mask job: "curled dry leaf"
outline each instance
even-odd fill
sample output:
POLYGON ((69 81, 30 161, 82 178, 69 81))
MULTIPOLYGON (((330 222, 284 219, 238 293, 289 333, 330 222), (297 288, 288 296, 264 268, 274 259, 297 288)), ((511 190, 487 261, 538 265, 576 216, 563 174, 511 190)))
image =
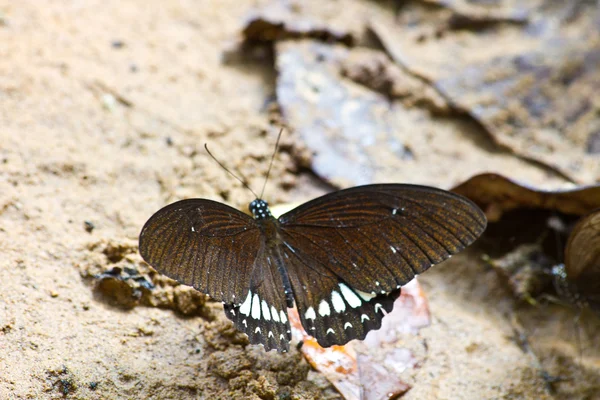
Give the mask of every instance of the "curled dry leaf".
POLYGON ((561 190, 551 191, 541 190, 518 183, 501 175, 492 173, 488 173, 475 176, 451 190, 471 199, 484 210, 489 222, 495 222, 501 219, 503 213, 516 209, 540 209, 557 211, 565 214, 582 215, 588 213, 596 208, 600 207, 600 186, 581 187, 570 190, 561 190))
POLYGON ((289 314, 293 337, 303 343, 301 350, 311 365, 326 376, 346 399, 355 399, 376 400, 396 398, 409 390, 410 386, 401 380, 401 373, 417 365, 417 361, 410 351, 399 347, 400 335, 404 333, 417 333, 419 329, 430 324, 430 316, 426 298, 416 279, 403 287, 401 296, 395 302, 393 311, 385 317, 379 330, 370 332, 363 342, 353 341, 344 346, 321 347, 315 340, 303 330, 296 310, 290 310, 289 314))

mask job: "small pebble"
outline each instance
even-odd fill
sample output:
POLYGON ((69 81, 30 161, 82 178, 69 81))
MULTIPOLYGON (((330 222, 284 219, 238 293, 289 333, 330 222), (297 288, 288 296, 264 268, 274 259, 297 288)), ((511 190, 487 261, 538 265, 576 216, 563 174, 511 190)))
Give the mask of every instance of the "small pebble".
POLYGON ((85 222, 84 220, 84 229, 89 233, 90 233, 94 230, 95 226, 91 221, 86 220, 85 222))

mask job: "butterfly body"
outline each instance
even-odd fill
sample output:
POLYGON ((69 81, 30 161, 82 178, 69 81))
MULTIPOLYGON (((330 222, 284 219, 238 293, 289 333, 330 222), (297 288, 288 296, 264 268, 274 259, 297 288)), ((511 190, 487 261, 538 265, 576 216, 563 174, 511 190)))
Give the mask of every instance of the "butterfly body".
POLYGON ((463 197, 438 189, 413 185, 388 184, 362 186, 334 192, 306 203, 276 219, 271 214, 265 201, 257 198, 249 205, 254 219, 224 204, 202 199, 189 199, 172 204, 160 210, 146 223, 140 235, 140 252, 145 260, 160 272, 197 289, 224 303, 225 313, 238 329, 246 333, 253 344, 260 343, 267 349, 288 350, 291 332, 286 309, 296 304, 303 328, 325 347, 344 344, 353 339, 363 339, 369 331, 380 328, 383 316, 391 311, 403 285, 420 273, 466 247, 482 233, 486 224, 485 215, 472 203, 463 197))

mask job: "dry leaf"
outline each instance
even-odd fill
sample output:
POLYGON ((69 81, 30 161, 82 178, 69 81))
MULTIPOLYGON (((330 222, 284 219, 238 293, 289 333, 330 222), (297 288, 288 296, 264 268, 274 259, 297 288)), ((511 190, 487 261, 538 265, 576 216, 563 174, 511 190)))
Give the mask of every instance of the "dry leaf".
POLYGON ((322 347, 309 335, 303 330, 296 310, 290 310, 289 314, 293 338, 303 342, 301 350, 311 365, 327 377, 346 399, 382 400, 398 396, 409 390, 410 386, 400 379, 400 374, 408 368, 415 368, 417 362, 411 352, 398 346, 400 334, 415 333, 421 328, 429 325, 430 317, 426 299, 416 279, 403 287, 401 296, 395 302, 393 311, 384 318, 381 329, 369 333, 363 342, 353 341, 343 346, 322 347))
POLYGON ((346 187, 378 182, 401 182, 436 185, 460 181, 473 174, 473 169, 488 170, 519 169, 526 176, 541 173, 538 168, 529 166, 511 155, 488 151, 487 145, 472 139, 482 131, 473 124, 446 118, 432 118, 431 110, 442 114, 444 109, 443 99, 436 98, 435 91, 422 82, 400 74, 398 69, 387 68, 382 53, 355 49, 308 40, 298 41, 279 41, 275 46, 277 76, 277 101, 286 124, 313 154, 310 167, 320 177, 338 187, 346 187), (391 102, 388 97, 367 89, 366 81, 378 91, 400 97, 414 90, 422 93, 391 102), (378 81, 368 77, 387 74, 378 81))
MULTIPOLYGON (((585 183, 600 180, 600 160, 598 153, 600 146, 600 32, 599 28, 600 12, 596 4, 582 2, 544 2, 526 1, 520 6, 532 15, 529 23, 518 26, 495 25, 486 29, 485 33, 465 30, 456 31, 440 30, 439 26, 448 25, 448 19, 443 11, 414 7, 403 10, 399 20, 373 21, 370 27, 395 61, 418 76, 424 78, 438 89, 456 109, 466 113, 479 122, 501 148, 508 149, 525 159, 544 164, 574 182, 585 183)), ((466 2, 454 2, 453 7, 463 7, 466 2)))
POLYGON ((495 222, 501 219, 503 213, 516 209, 540 209, 557 211, 566 214, 583 215, 600 206, 600 186, 579 187, 571 190, 558 190, 554 191, 542 190, 520 184, 499 174, 487 173, 475 176, 452 189, 454 192, 470 198, 484 210, 489 222, 495 222))

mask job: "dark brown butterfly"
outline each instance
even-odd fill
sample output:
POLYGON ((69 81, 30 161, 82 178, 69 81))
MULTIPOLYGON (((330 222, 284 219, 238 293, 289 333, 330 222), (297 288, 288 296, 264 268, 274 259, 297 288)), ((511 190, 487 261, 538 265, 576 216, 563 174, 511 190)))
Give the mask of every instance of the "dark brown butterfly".
POLYGON ((140 233, 139 248, 143 259, 160 272, 223 302, 226 316, 233 321, 237 329, 246 333, 253 344, 263 344, 266 350, 288 351, 291 338, 287 309, 296 304, 304 329, 323 346, 342 345, 353 339, 363 339, 369 331, 380 328, 383 316, 391 311, 403 285, 432 266, 441 262, 473 243, 484 230, 487 222, 484 214, 473 202, 459 195, 430 187, 400 184, 379 184, 356 187, 331 193, 308 202, 276 219, 270 213, 267 202, 258 198, 249 205, 254 218, 226 205, 206 199, 191 199, 179 201, 161 209, 148 220, 140 233))

